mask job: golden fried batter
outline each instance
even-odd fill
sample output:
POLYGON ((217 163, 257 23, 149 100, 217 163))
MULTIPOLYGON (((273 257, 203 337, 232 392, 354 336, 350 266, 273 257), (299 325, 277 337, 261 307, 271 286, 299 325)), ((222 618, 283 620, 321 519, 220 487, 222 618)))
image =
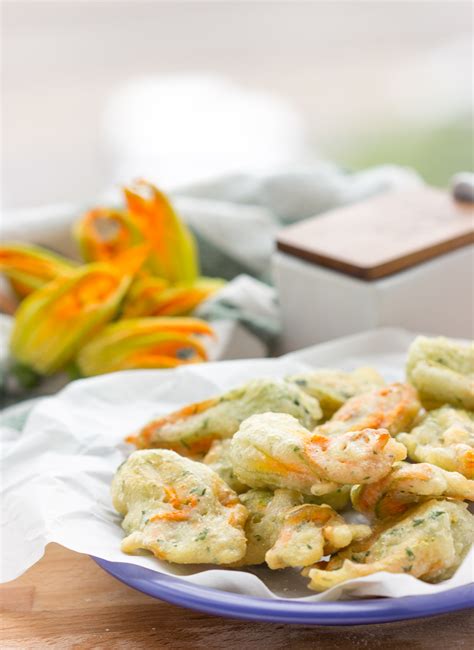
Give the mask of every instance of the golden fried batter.
POLYGON ((180 410, 152 422, 146 426, 135 436, 130 436, 127 441, 132 442, 139 448, 168 448, 190 457, 202 457, 209 449, 214 440, 229 438, 238 430, 241 422, 251 415, 269 411, 288 413, 297 418, 305 426, 312 429, 323 415, 317 400, 305 393, 296 385, 282 380, 262 379, 252 381, 221 396, 187 406, 180 410))
POLYGON ((281 530, 286 512, 296 505, 301 504, 303 500, 302 495, 295 491, 284 489, 278 489, 274 491, 267 489, 252 489, 239 497, 242 504, 247 508, 249 515, 245 527, 245 532, 247 539, 247 550, 245 556, 232 566, 237 567, 260 564, 264 563, 266 553, 274 544, 281 530))
POLYGON ((305 504, 293 508, 286 512, 281 530, 272 548, 267 551, 265 559, 270 569, 278 569, 289 567, 307 566, 319 561, 322 557, 348 545, 353 541, 368 537, 371 533, 370 527, 365 525, 349 524, 329 506, 305 504))
POLYGON ((329 421, 317 427, 315 431, 323 435, 334 435, 366 428, 375 429, 387 429, 393 436, 400 432, 409 430, 418 414, 421 407, 416 391, 413 387, 407 384, 395 383, 358 395, 348 400, 333 416, 329 421))
POLYGON ((245 485, 235 476, 232 465, 230 455, 231 439, 217 440, 212 443, 211 447, 202 461, 213 469, 225 482, 228 486, 238 494, 246 491, 250 488, 245 485))
POLYGON ((408 379, 412 385, 416 387, 425 407, 430 409, 449 404, 455 407, 474 411, 474 343, 467 345, 463 345, 453 340, 441 337, 435 338, 417 337, 409 349, 406 371, 408 379))
POLYGON ((449 471, 456 471, 462 474, 467 478, 474 479, 474 413, 449 406, 444 406, 429 412, 420 424, 409 433, 400 433, 396 439, 407 447, 409 459, 420 462, 426 461, 449 471))
POLYGON ((474 412, 474 369, 474 348, 448 339, 418 337, 410 348, 407 369, 408 383, 386 384, 373 368, 360 368, 352 372, 322 369, 278 379, 256 379, 222 395, 190 405, 152 422, 127 440, 139 447, 118 469, 112 484, 113 504, 123 518, 122 525, 127 535, 121 546, 125 553, 151 551, 157 558, 178 563, 210 563, 233 568, 267 563, 270 568, 303 567, 311 589, 321 592, 344 581, 382 571, 408 574, 432 583, 449 578, 461 563, 474 539, 474 519, 463 500, 474 500, 474 412), (344 508, 350 500, 355 509, 373 521, 373 527, 348 523, 335 511, 344 508), (408 455, 413 463, 402 462, 408 455))
POLYGON ((375 369, 368 367, 362 367, 350 372, 334 369, 322 369, 290 376, 286 380, 295 383, 308 394, 318 399, 325 419, 330 418, 348 399, 384 385, 384 380, 375 369))
POLYGON ((327 493, 321 496, 310 495, 304 495, 305 503, 308 503, 318 505, 327 505, 337 511, 343 510, 350 502, 350 497, 352 486, 350 485, 342 485, 335 490, 327 493))
POLYGON ((323 495, 333 491, 342 485, 375 482, 390 472, 392 464, 406 457, 406 448, 394 440, 386 430, 369 430, 355 431, 331 437, 326 437, 309 432, 291 415, 276 413, 266 413, 252 416, 243 422, 231 442, 231 459, 235 474, 244 484, 254 487, 286 488, 297 490, 305 494, 323 495))
POLYGON ((157 558, 184 564, 193 563, 229 564, 242 558, 246 551, 246 541, 243 528, 247 517, 247 512, 234 493, 215 472, 205 465, 182 457, 170 450, 145 450, 134 452, 118 469, 112 484, 113 505, 124 517, 122 525, 128 536, 122 541, 122 550, 128 554, 144 549, 152 552, 157 558))
POLYGON ((399 515, 415 503, 436 497, 446 497, 461 500, 465 499, 474 501, 474 481, 469 480, 457 472, 449 472, 429 463, 421 463, 413 464, 402 462, 395 464, 391 472, 379 481, 370 485, 355 486, 350 494, 355 509, 367 515, 382 518, 399 515))
POLYGON ((321 592, 348 580, 384 571, 395 573, 407 573, 427 582, 436 583, 452 576, 467 553, 474 537, 474 517, 467 511, 467 504, 458 501, 440 500, 433 499, 425 503, 413 507, 400 518, 380 523, 369 538, 352 544, 332 557, 329 561, 304 570, 302 574, 310 578, 309 588, 321 592))

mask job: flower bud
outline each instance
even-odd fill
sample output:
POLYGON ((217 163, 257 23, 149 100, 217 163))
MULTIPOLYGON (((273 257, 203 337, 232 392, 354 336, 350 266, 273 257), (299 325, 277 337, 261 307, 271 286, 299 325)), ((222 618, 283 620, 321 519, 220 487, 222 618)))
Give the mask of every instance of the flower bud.
POLYGON ((144 238, 140 230, 126 212, 105 208, 98 208, 89 211, 77 222, 74 228, 74 234, 80 248, 82 256, 86 262, 109 261, 113 260, 129 249, 143 242, 144 238))
POLYGON ((149 242, 151 250, 148 265, 152 273, 173 283, 183 282, 192 283, 198 275, 198 259, 194 238, 190 231, 174 210, 167 197, 151 184, 141 180, 134 188, 124 188, 129 216, 138 227, 146 240, 149 242))

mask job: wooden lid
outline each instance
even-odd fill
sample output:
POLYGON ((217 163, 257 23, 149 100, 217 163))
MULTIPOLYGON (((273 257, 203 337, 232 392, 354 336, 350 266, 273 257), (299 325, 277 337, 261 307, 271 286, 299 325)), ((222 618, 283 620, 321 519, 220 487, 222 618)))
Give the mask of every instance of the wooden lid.
POLYGON ((277 246, 280 250, 318 265, 333 269, 366 280, 372 280, 384 277, 474 242, 474 204, 456 202, 448 192, 428 187, 421 187, 413 190, 387 193, 353 205, 340 208, 283 229, 277 237, 277 246))

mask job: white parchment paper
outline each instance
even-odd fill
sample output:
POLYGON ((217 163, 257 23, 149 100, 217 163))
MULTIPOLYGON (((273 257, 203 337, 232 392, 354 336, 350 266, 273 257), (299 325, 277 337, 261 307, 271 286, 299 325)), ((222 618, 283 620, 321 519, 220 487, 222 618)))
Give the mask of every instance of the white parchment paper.
POLYGON ((348 582, 318 596, 306 588, 306 580, 295 570, 272 571, 262 567, 250 570, 228 570, 200 565, 186 566, 172 565, 149 556, 128 556, 119 551, 123 535, 119 517, 111 506, 110 485, 114 472, 132 448, 122 442, 124 437, 153 418, 192 401, 201 400, 255 377, 283 376, 309 366, 329 366, 352 369, 360 365, 373 365, 390 381, 402 379, 406 350, 414 335, 398 330, 377 330, 321 345, 277 359, 235 361, 205 364, 176 370, 122 372, 74 382, 53 397, 41 399, 33 409, 21 434, 2 426, 2 475, 1 498, 3 506, 1 526, 2 556, 1 581, 12 580, 41 558, 48 542, 56 542, 75 551, 112 561, 133 564, 166 574, 177 576, 192 583, 237 593, 269 598, 302 598, 306 600, 334 600, 339 598, 377 596, 398 596, 435 593, 473 582, 474 555, 472 550, 454 576, 449 580, 437 585, 430 585, 407 575, 381 573, 348 582))

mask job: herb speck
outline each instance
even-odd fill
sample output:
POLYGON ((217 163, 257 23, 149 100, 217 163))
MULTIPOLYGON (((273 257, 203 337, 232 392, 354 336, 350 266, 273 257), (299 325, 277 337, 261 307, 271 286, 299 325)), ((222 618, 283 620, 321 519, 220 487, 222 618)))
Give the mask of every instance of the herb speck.
POLYGON ((210 530, 206 528, 198 534, 195 538, 195 541, 203 541, 207 536, 209 531, 210 530))

